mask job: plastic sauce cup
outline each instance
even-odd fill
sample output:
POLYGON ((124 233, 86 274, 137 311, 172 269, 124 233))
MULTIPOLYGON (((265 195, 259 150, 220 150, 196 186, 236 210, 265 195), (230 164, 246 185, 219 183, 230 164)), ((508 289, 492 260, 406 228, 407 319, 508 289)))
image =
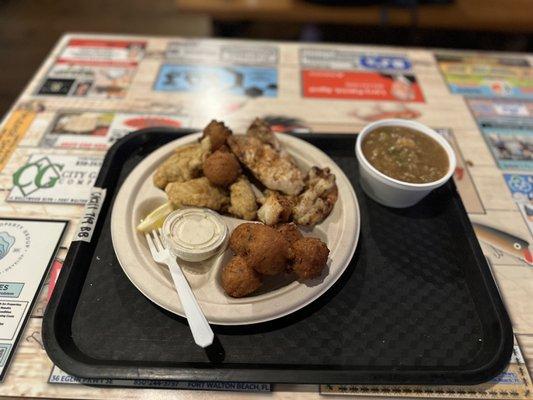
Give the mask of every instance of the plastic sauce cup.
POLYGON ((225 248, 228 235, 228 228, 224 222, 218 214, 208 209, 198 208, 187 208, 174 211, 167 216, 163 224, 162 230, 165 243, 168 248, 173 255, 186 261, 197 262, 205 260, 215 255, 225 248))
POLYGON ((368 196, 383 205, 396 208, 403 208, 411 206, 417 203, 433 190, 445 184, 454 173, 456 166, 456 158, 453 150, 447 141, 440 135, 432 129, 420 123, 412 121, 399 119, 386 119, 374 122, 365 126, 358 136, 355 151, 358 162, 362 188, 368 196), (378 128, 386 126, 396 126, 410 128, 426 135, 437 141, 446 152, 448 156, 449 165, 447 173, 441 178, 433 182, 425 183, 411 183, 398 180, 390 177, 384 174, 371 165, 364 155, 361 148, 362 142, 368 133, 378 128))

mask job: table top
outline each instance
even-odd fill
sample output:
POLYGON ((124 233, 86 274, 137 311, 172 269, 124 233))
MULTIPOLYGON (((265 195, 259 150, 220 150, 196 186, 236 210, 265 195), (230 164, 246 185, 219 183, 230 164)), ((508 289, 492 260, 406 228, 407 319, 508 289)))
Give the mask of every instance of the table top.
MULTIPOLYGON (((214 118, 222 119, 235 131, 243 130, 255 116, 266 117, 277 131, 317 132, 354 134, 371 121, 382 118, 402 118, 413 119, 439 130, 450 142, 458 154, 458 168, 455 175, 456 184, 472 221, 496 229, 501 240, 494 240, 478 231, 478 237, 508 309, 517 341, 530 371, 533 366, 533 270, 531 262, 512 249, 516 238, 531 244, 533 225, 528 207, 533 197, 530 172, 533 167, 533 81, 532 54, 482 53, 406 48, 195 39, 77 34, 70 34, 63 37, 49 55, 0 125, 0 213, 1 217, 64 219, 71 221, 56 258, 60 262, 64 259, 84 207, 79 200, 80 193, 89 194, 91 182, 62 184, 40 195, 18 193, 12 176, 33 157, 91 157, 101 159, 113 141, 140 127, 163 124, 171 126, 201 127, 214 118), (79 185, 75 195, 68 185, 79 185)), ((250 393, 135 388, 96 388, 74 383, 75 379, 67 376, 58 384, 48 383, 54 366, 44 351, 41 336, 41 323, 50 284, 48 279, 42 289, 0 390, 2 396, 23 397, 98 399, 125 398, 197 398, 204 396, 223 398, 250 397, 250 393)), ((501 383, 492 382, 484 386, 468 388, 415 388, 355 387, 351 389, 367 396, 495 397, 513 397, 512 391, 501 389, 501 383)), ((319 398, 318 386, 274 385, 272 398, 319 398)), ((523 382, 531 385, 523 363, 518 366, 523 382)), ((322 387, 323 392, 347 389, 322 387)))

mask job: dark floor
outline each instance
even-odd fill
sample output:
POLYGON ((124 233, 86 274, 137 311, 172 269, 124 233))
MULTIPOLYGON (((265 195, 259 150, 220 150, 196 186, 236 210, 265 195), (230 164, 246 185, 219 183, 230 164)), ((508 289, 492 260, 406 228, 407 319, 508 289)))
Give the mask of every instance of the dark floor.
POLYGON ((284 23, 270 23, 254 24, 248 23, 220 24, 214 23, 214 32, 215 36, 236 37, 269 38, 283 40, 316 41, 342 43, 374 44, 381 45, 468 49, 522 52, 533 51, 533 34, 444 30, 437 30, 406 28, 382 27, 360 27, 341 25, 318 25, 312 24, 288 26, 284 23))
POLYGON ((98 32, 188 36, 221 36, 287 40, 298 40, 396 45, 519 51, 533 51, 532 35, 437 31, 408 29, 366 28, 347 26, 294 25, 285 23, 255 24, 246 23, 230 24, 212 24, 208 17, 179 15, 173 0, 84 0, 0 0, 0 116, 6 112, 63 32, 98 32))
POLYGON ((64 32, 126 33, 137 34, 197 36, 211 36, 211 22, 205 17, 178 16, 173 0, 128 0, 124 1, 110 0, 0 0, 0 116, 6 112, 26 85, 54 45, 64 32))

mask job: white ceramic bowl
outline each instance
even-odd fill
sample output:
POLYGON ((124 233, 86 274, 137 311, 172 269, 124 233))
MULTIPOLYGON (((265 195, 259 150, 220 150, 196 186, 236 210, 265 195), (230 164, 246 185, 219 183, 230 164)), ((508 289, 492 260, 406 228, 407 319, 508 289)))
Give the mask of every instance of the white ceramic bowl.
POLYGON ((356 143, 356 156, 358 160, 362 187, 366 194, 378 202, 386 206, 398 208, 403 208, 411 206, 418 202, 433 190, 441 186, 448 181, 455 171, 456 165, 456 158, 453 150, 447 141, 435 131, 420 123, 412 121, 399 119, 385 119, 368 124, 359 134, 356 143), (436 140, 445 150, 448 156, 449 166, 447 173, 440 179, 436 181, 428 183, 409 183, 392 178, 384 174, 371 165, 363 154, 361 146, 364 137, 370 132, 376 129, 385 126, 398 126, 410 128, 422 133, 436 140))

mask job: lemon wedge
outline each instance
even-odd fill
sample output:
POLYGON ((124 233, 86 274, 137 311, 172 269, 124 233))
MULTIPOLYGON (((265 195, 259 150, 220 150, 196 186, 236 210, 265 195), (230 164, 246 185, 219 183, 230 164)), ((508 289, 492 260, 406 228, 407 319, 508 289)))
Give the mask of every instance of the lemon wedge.
POLYGON ((154 210, 144 218, 136 228, 140 232, 146 233, 158 228, 161 228, 166 217, 173 211, 174 211, 174 207, 171 202, 167 202, 160 206, 154 210))

